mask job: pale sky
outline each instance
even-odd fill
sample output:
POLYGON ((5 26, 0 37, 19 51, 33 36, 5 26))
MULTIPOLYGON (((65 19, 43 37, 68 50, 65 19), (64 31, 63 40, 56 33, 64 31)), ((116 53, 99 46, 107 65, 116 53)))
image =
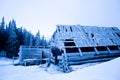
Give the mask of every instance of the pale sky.
POLYGON ((112 27, 114 26, 119 28, 120 30, 120 0, 0 0, 0 18, 2 19, 3 15, 4 16, 6 24, 8 24, 8 21, 13 19, 13 17, 16 21, 17 26, 25 28, 30 31, 34 34, 36 34, 37 31, 40 30, 40 34, 45 36, 45 38, 50 39, 51 36, 55 30, 56 26, 56 25, 60 24, 67 25, 73 24, 74 25, 80 24, 80 25, 99 26, 112 27))

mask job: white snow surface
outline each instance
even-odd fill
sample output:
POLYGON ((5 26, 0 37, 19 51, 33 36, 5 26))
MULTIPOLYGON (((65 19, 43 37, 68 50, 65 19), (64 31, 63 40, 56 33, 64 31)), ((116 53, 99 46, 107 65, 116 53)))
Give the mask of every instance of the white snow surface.
POLYGON ((103 63, 90 66, 86 67, 80 69, 80 65, 76 66, 72 66, 75 68, 77 68, 77 69, 69 73, 65 73, 61 72, 57 66, 52 65, 47 69, 49 70, 45 71, 45 65, 35 66, 26 66, 28 67, 22 66, 13 66, 12 61, 12 60, 4 58, 1 58, 0 56, 0 80, 120 80, 120 57, 113 60, 109 61, 103 63))

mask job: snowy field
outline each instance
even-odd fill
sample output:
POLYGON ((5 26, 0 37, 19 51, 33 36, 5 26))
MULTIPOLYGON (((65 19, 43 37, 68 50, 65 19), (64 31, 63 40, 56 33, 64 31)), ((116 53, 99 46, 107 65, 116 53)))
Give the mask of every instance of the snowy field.
POLYGON ((0 80, 120 80, 120 58, 117 58, 113 60, 106 62, 98 64, 99 63, 95 64, 91 64, 81 65, 71 66, 73 69, 73 71, 69 73, 65 73, 61 72, 59 68, 56 66, 52 65, 47 69, 49 70, 45 71, 45 65, 35 66, 26 66, 28 67, 22 66, 13 66, 12 64, 12 60, 4 58, 1 58, 0 56, 0 80))

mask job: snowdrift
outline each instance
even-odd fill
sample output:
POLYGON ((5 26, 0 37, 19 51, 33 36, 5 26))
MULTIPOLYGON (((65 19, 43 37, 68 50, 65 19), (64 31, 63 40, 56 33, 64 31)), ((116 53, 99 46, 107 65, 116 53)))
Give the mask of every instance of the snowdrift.
POLYGON ((52 64, 50 67, 48 70, 49 71, 44 71, 44 69, 37 66, 30 66, 26 67, 22 66, 13 66, 10 61, 11 60, 1 60, 0 58, 0 80, 120 80, 120 57, 118 58, 117 58, 113 60, 92 66, 81 69, 79 69, 75 71, 68 73, 58 73, 52 74, 49 72, 57 72, 54 66, 52 64))
POLYGON ((93 66, 81 69, 67 74, 63 74, 55 75, 53 79, 52 77, 52 80, 120 80, 120 56, 119 58, 106 62, 93 66))

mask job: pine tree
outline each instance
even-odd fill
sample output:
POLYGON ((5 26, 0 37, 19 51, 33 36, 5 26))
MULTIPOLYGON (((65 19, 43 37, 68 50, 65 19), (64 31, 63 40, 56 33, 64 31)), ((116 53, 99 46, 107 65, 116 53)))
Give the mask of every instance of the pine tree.
POLYGON ((5 23, 4 18, 3 16, 2 21, 0 25, 0 51, 5 49, 5 45, 7 38, 5 28, 5 23))
POLYGON ((8 34, 7 47, 6 52, 7 50, 7 56, 11 58, 15 56, 18 56, 17 52, 18 54, 18 49, 19 43, 17 39, 17 37, 16 30, 17 30, 16 26, 16 22, 14 20, 13 18, 12 23, 10 20, 9 25, 7 32, 8 34))
POLYGON ((17 40, 19 41, 19 46, 22 45, 24 45, 23 41, 24 43, 23 38, 23 31, 22 27, 20 28, 18 28, 16 32, 17 36, 17 40))
POLYGON ((40 40, 40 32, 38 31, 35 37, 35 41, 34 45, 36 46, 40 46, 41 45, 40 40))
POLYGON ((47 42, 44 37, 43 35, 41 41, 42 45, 41 43, 42 46, 47 46, 47 42))
POLYGON ((14 19, 11 21, 9 21, 9 23, 5 28, 5 24, 4 17, 3 17, 1 22, 0 25, 0 51, 1 51, 3 50, 7 52, 7 57, 10 57, 11 58, 15 56, 18 56, 19 49, 20 45, 33 46, 38 46, 42 45, 40 46, 45 46, 47 45, 47 41, 45 40, 44 35, 41 40, 40 36, 40 32, 39 31, 35 34, 37 35, 35 36, 30 32, 25 29, 23 30, 21 26, 21 28, 17 28, 16 23, 14 19))
POLYGON ((5 28, 5 23, 4 18, 3 16, 2 21, 0 27, 1 30, 5 28))
POLYGON ((29 46, 33 46, 34 44, 34 37, 30 32, 30 41, 29 46))
POLYGON ((25 28, 23 31, 23 44, 27 46, 29 46, 30 42, 30 37, 29 33, 25 28))

